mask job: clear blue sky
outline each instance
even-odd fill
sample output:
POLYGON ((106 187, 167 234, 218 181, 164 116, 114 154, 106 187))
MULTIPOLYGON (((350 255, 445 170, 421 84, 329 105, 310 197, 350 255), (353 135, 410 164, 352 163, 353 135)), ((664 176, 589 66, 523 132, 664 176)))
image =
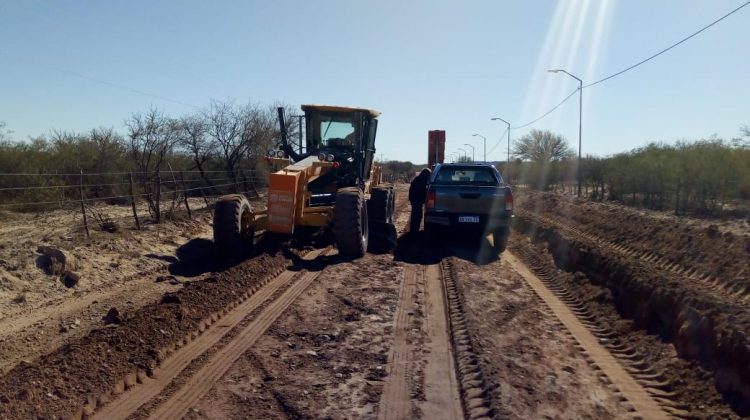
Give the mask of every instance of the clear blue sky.
MULTIPOLYGON (((394 1, 82 1, 0 0, 0 118, 20 141, 56 129, 83 131, 102 126, 123 130, 123 120, 130 115, 155 105, 175 117, 195 110, 189 105, 206 106, 211 98, 261 102, 320 103, 369 107, 382 111, 377 151, 392 159, 426 162, 427 130, 446 129, 449 152, 466 143, 475 144, 479 160, 482 141, 472 133, 486 135, 489 150, 497 143, 504 126, 489 120, 496 115, 518 125, 533 119, 578 86, 574 79, 545 72, 559 66, 589 81, 611 74, 671 44, 739 5, 742 0, 674 0, 394 1), (179 103, 139 94, 135 90, 166 98, 179 103), (95 78, 121 87, 96 82, 95 78)), ((750 6, 697 37, 633 71, 584 91, 583 154, 607 155, 655 141, 738 136, 739 126, 750 122, 750 6)), ((577 100, 572 100, 533 127, 561 132, 575 147, 577 140, 577 100)), ((505 139, 488 159, 505 160, 505 139)), ((511 132, 514 137, 526 133, 528 128, 511 132)))

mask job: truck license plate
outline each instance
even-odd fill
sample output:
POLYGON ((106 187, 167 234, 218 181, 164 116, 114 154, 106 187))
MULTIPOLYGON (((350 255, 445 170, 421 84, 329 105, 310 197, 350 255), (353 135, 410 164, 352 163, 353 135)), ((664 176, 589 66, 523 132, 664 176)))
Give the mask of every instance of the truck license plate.
POLYGON ((461 223, 479 223, 479 216, 459 216, 457 220, 461 223))

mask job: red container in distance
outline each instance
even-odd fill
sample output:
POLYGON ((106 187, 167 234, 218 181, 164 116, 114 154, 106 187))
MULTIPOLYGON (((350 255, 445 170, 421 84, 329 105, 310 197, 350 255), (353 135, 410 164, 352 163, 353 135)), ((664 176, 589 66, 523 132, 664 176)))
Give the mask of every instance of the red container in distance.
POLYGON ((428 133, 428 167, 432 168, 435 164, 444 162, 445 142, 445 130, 430 130, 428 133))

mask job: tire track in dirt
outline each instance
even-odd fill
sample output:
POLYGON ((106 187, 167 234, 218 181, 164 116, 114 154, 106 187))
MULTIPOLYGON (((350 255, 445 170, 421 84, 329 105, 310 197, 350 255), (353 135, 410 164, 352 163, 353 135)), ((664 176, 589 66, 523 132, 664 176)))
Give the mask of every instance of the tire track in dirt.
POLYGON ((404 274, 401 284, 396 312, 394 317, 393 332, 393 344, 389 353, 387 369, 388 375, 380 405, 379 419, 406 419, 412 417, 412 402, 409 381, 413 367, 413 353, 408 338, 414 316, 412 308, 412 300, 416 291, 417 273, 415 266, 410 264, 405 267, 404 274))
POLYGON ((282 295, 269 306, 234 339, 215 355, 212 360, 194 375, 173 395, 149 415, 150 419, 181 418, 195 402, 201 398, 243 353, 247 351, 265 332, 271 325, 311 284, 320 275, 321 271, 306 272, 282 295))
POLYGON ((470 335, 465 314, 465 309, 457 285, 457 274, 454 266, 449 259, 443 259, 438 267, 447 302, 446 306, 450 324, 450 338, 452 345, 455 367, 454 371, 457 377, 462 400, 461 401, 465 417, 469 419, 487 419, 495 417, 486 384, 476 351, 470 335))
POLYGON ((425 313, 426 317, 425 324, 427 335, 430 339, 428 346, 428 354, 425 369, 424 387, 425 401, 420 406, 425 418, 430 419, 434 418, 457 419, 463 418, 463 409, 459 391, 459 385, 454 360, 454 353, 451 343, 450 325, 447 314, 448 310, 445 294, 441 268, 436 264, 423 266, 425 281, 425 313))
MULTIPOLYGON (((171 401, 177 396, 182 396, 187 387, 195 386, 196 378, 201 378, 198 382, 206 383, 200 387, 201 393, 193 392, 186 402, 193 402, 209 390, 214 381, 206 381, 207 373, 218 379, 233 361, 259 338, 270 325, 304 290, 320 273, 320 271, 302 273, 289 270, 285 270, 249 297, 226 314, 220 323, 216 323, 218 317, 213 315, 212 320, 216 325, 190 342, 187 336, 183 347, 163 362, 150 378, 139 374, 137 380, 143 385, 134 387, 120 398, 96 412, 94 418, 106 419, 117 418, 126 418, 134 413, 142 406, 155 398, 193 361, 219 342, 227 333, 240 324, 251 311, 269 299, 285 285, 298 278, 290 288, 277 299, 216 354, 212 357, 210 361, 172 396, 171 401)), ((167 405, 171 411, 170 418, 181 417, 190 406, 183 406, 178 404, 167 405)), ((328 249, 319 249, 306 254, 303 260, 313 260, 328 249)), ((92 406, 83 411, 87 414, 94 410, 92 406)))
POLYGON ((516 272, 520 274, 555 315, 559 319, 579 345, 579 350, 585 353, 589 362, 601 371, 602 376, 612 384, 632 406, 632 415, 651 419, 670 418, 670 414, 676 415, 685 414, 675 410, 665 411, 659 404, 628 372, 617 360, 579 320, 573 312, 535 275, 511 252, 506 251, 504 256, 516 272))

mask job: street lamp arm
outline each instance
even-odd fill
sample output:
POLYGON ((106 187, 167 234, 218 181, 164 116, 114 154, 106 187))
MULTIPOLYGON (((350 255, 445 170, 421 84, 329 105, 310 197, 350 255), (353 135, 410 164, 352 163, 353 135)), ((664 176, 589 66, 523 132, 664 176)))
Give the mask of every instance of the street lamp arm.
POLYGON ((548 72, 555 73, 562 72, 566 74, 575 79, 582 85, 582 80, 574 75, 563 69, 550 69, 552 70, 548 70, 548 72))

